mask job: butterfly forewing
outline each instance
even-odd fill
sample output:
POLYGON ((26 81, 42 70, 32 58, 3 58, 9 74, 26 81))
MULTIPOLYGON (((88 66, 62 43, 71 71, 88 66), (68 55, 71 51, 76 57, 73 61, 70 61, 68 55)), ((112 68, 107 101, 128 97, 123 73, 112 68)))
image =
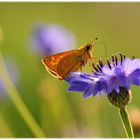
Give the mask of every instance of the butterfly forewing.
POLYGON ((61 61, 62 63, 62 60, 65 60, 65 57, 71 56, 75 57, 77 53, 77 50, 72 50, 70 51, 64 52, 49 56, 48 56, 43 59, 42 58, 42 63, 43 63, 47 71, 53 75, 53 76, 58 78, 59 79, 64 79, 61 77, 61 73, 60 72, 60 76, 57 71, 58 67, 58 64, 59 66, 61 61))
POLYGON ((61 59, 57 65, 57 69, 56 71, 59 76, 63 77, 63 79, 68 76, 70 72, 73 72, 79 70, 81 67, 80 62, 81 64, 81 60, 78 54, 79 52, 80 51, 76 50, 71 54, 67 55, 61 59))

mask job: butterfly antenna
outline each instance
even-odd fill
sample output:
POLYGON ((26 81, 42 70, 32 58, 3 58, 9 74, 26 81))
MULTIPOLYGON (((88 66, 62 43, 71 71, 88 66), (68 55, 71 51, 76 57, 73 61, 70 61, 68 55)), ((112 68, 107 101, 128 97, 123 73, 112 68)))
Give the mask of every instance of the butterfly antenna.
POLYGON ((89 43, 90 44, 95 44, 98 39, 99 38, 95 38, 94 40, 89 43))

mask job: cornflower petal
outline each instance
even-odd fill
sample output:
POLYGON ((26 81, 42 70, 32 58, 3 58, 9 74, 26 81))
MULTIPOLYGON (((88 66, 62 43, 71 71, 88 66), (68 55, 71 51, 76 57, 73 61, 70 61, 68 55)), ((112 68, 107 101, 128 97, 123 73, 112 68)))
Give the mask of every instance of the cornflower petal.
POLYGON ((86 90, 88 86, 89 85, 85 82, 81 81, 73 81, 71 85, 68 89, 67 91, 76 91, 81 92, 86 90))
POLYGON ((125 87, 125 89, 129 90, 130 88, 130 83, 128 77, 126 77, 125 73, 121 71, 121 70, 120 66, 118 69, 118 66, 115 70, 115 74, 117 75, 119 82, 118 86, 121 87, 125 87))
POLYGON ((105 75, 113 75, 114 73, 114 67, 110 69, 108 65, 106 64, 102 69, 102 73, 105 75))
POLYGON ((122 67, 121 67, 123 72, 125 72, 126 76, 127 76, 137 69, 138 67, 140 70, 140 59, 136 59, 132 60, 132 59, 131 59, 128 58, 124 59, 122 63, 122 67))
POLYGON ((70 85, 70 87, 66 90, 69 92, 71 91, 84 92, 84 93, 83 97, 86 98, 93 95, 96 95, 98 91, 95 89, 97 89, 96 85, 97 87, 96 81, 98 81, 98 78, 94 77, 94 76, 89 74, 76 72, 72 72, 72 74, 71 72, 72 76, 65 78, 65 82, 66 80, 70 85))
POLYGON ((132 72, 129 76, 130 83, 135 85, 140 86, 140 69, 136 69, 136 70, 132 72))

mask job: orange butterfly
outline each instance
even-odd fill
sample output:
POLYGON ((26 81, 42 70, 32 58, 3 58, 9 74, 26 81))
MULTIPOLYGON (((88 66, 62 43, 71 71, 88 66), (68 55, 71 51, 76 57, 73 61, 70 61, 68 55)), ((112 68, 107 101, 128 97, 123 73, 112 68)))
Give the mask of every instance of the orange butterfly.
POLYGON ((70 75, 70 72, 74 72, 82 68, 88 61, 92 59, 91 51, 92 47, 95 43, 97 39, 96 37, 96 39, 89 43, 85 44, 85 45, 80 47, 80 48, 64 52, 48 56, 43 59, 42 58, 42 62, 48 72, 56 78, 60 80, 62 80, 70 75))

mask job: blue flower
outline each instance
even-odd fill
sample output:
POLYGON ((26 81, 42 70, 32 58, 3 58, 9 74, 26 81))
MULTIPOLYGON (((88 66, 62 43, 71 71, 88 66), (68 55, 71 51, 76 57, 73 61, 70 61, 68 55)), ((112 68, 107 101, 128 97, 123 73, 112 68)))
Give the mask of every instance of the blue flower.
POLYGON ((52 24, 47 24, 49 25, 39 26, 34 29, 34 30, 32 38, 32 43, 31 47, 33 51, 44 56, 46 56, 61 52, 69 50, 74 48, 76 43, 76 40, 74 34, 73 34, 68 30, 63 27, 64 26, 52 24))
POLYGON ((126 58, 121 54, 120 53, 121 58, 120 62, 118 62, 118 58, 116 56, 112 56, 112 62, 110 63, 108 59, 106 65, 103 65, 102 61, 100 60, 96 67, 93 64, 93 67, 95 70, 96 71, 91 74, 89 74, 77 72, 72 72, 70 76, 65 79, 70 85, 69 89, 68 87, 68 92, 76 91, 79 92, 84 92, 83 97, 86 98, 90 96, 98 95, 102 94, 101 93, 106 95, 110 94, 113 90, 117 93, 119 94, 120 90, 120 87, 126 88, 127 92, 130 88, 131 83, 132 84, 140 86, 140 59, 132 59, 126 58))

